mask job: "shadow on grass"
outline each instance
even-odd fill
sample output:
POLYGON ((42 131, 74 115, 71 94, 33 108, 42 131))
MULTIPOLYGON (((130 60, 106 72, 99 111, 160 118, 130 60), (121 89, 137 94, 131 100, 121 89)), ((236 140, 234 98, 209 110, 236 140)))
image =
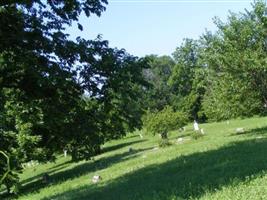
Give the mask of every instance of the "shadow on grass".
POLYGON ((176 138, 185 137, 191 136, 195 131, 187 131, 185 132, 179 132, 176 136, 176 138))
MULTIPOLYGON (((53 170, 48 171, 48 173, 53 173, 49 178, 49 184, 44 184, 41 179, 42 175, 38 175, 38 176, 34 178, 38 180, 33 181, 28 179, 28 182, 23 185, 21 189, 20 194, 24 195, 32 192, 36 192, 40 189, 49 186, 75 178, 79 177, 88 173, 99 170, 104 169, 114 164, 128 160, 138 156, 141 152, 150 150, 153 148, 151 147, 152 148, 136 149, 135 149, 130 152, 126 152, 114 155, 109 157, 105 157, 95 161, 96 162, 90 161, 80 164, 78 164, 72 168, 64 170, 64 171, 55 172, 55 174, 53 170)), ((58 168, 54 170, 59 170, 58 168)), ((61 167, 64 168, 64 166, 61 167)))
POLYGON ((142 139, 144 140, 140 140, 129 142, 119 144, 107 147, 105 147, 102 149, 102 153, 113 151, 123 148, 127 146, 133 145, 139 143, 146 141, 147 140, 142 139))
POLYGON ((127 138, 128 139, 132 138, 141 137, 137 134, 129 134, 124 137, 126 139, 127 138))
MULTIPOLYGON (((42 178, 44 174, 44 173, 40 173, 36 175, 29 178, 25 179, 21 181, 20 182, 20 186, 21 184, 22 188, 26 185, 30 185, 32 183, 39 183, 42 178)), ((68 164, 72 163, 72 161, 70 160, 68 160, 64 162, 54 166, 48 169, 45 173, 49 174, 51 174, 56 173, 56 172, 65 168, 69 165, 68 164)), ((0 199, 5 198, 3 199, 8 199, 14 196, 11 195, 6 193, 7 192, 5 187, 3 187, 1 191, 0 189, 0 199)), ((39 167, 37 166, 35 167, 31 167, 32 171, 34 172, 36 167, 39 167)))
MULTIPOLYGON (((20 182, 21 185, 28 184, 35 181, 38 181, 38 179, 41 179, 44 174, 44 173, 41 173, 37 175, 24 180, 20 182)), ((50 174, 53 174, 60 170, 61 170, 67 167, 66 165, 69 163, 71 163, 71 161, 67 161, 69 162, 65 162, 64 165, 60 165, 55 168, 51 168, 51 169, 45 172, 45 173, 50 174)))
MULTIPOLYGON (((137 140, 139 141, 134 141, 120 144, 112 146, 106 147, 103 148, 102 153, 113 151, 123 148, 127 146, 133 145, 137 143, 140 143, 145 141, 147 140, 137 140)), ((70 163, 74 163, 70 160, 64 162, 49 168, 45 173, 49 174, 53 174, 58 171, 63 169, 69 166, 70 163)), ((31 182, 36 181, 36 179, 41 179, 43 175, 43 173, 42 173, 40 174, 39 174, 30 178, 24 180, 19 184, 25 185, 23 184, 27 183, 29 184, 31 182)))
MULTIPOLYGON (((122 154, 118 154, 112 157, 106 159, 102 159, 96 162, 97 164, 92 163, 88 162, 88 163, 77 166, 75 169, 67 170, 66 170, 66 174, 71 174, 69 175, 65 176, 65 171, 57 173, 57 171, 59 171, 69 166, 70 163, 74 163, 70 160, 68 160, 62 163, 55 165, 54 166, 49 168, 45 173, 50 174, 50 175, 53 174, 50 179, 51 179, 51 184, 55 184, 62 181, 67 180, 76 176, 83 175, 83 172, 87 173, 93 170, 97 170, 97 168, 102 169, 106 166, 108 166, 107 167, 113 163, 118 162, 121 160, 126 159, 123 157, 128 156, 133 156, 136 152, 137 154, 139 150, 129 153, 127 152, 122 154)), ((42 188, 42 187, 46 187, 47 185, 42 184, 42 178, 44 174, 44 173, 42 173, 24 180, 19 183, 22 185, 22 193, 24 193, 25 194, 34 190, 38 190, 42 188)), ((132 145, 146 141, 146 140, 142 139, 144 140, 139 140, 120 144, 103 148, 102 153, 113 151, 132 145)), ((128 138, 139 137, 138 135, 131 135, 133 136, 126 137, 128 138)), ((3 193, 1 196, 0 194, 0 199, 6 196, 3 193)), ((2 189, 2 192, 6 190, 2 189)))
POLYGON ((112 180, 103 186, 96 187, 94 186, 85 186, 43 199, 41 200, 56 199, 63 199, 67 200, 74 199, 107 200, 118 199, 129 200, 160 199, 164 200, 171 199, 182 199, 199 198, 207 192, 213 192, 225 186, 249 180, 246 178, 254 174, 254 178, 259 176, 267 170, 267 140, 248 140, 231 144, 217 150, 213 150, 180 157, 162 164, 151 165, 126 175, 117 179, 112 180))
MULTIPOLYGON (((57 168, 60 168, 69 164, 73 162, 69 159, 69 160, 67 160, 61 163, 54 165, 47 170, 53 170, 57 168)), ((66 158, 68 159, 68 157, 66 158)))

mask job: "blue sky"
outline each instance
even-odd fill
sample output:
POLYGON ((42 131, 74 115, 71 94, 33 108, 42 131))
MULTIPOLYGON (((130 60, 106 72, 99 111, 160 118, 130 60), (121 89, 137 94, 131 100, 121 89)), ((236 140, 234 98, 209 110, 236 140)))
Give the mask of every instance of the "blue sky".
POLYGON ((246 7, 250 11, 253 0, 187 0, 114 0, 110 0, 106 10, 100 18, 93 16, 89 18, 81 16, 80 21, 84 28, 81 33, 74 24, 68 31, 73 39, 80 35, 87 39, 94 39, 98 34, 102 34, 104 40, 108 40, 111 47, 125 48, 131 54, 138 56, 142 56, 150 54, 165 55, 171 55, 175 48, 181 44, 184 38, 190 38, 197 39, 206 29, 210 31, 215 31, 216 27, 213 23, 212 19, 216 16, 225 21, 230 10, 234 12, 243 12, 246 7))

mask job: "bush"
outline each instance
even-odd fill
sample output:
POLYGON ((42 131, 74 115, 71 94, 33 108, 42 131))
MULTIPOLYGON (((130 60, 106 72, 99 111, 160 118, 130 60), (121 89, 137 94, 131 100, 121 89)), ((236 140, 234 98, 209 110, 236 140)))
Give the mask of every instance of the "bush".
MULTIPOLYGON (((18 192, 19 182, 19 178, 18 173, 15 172, 17 171, 14 171, 13 167, 15 167, 10 164, 10 158, 5 152, 1 151, 0 152, 0 188, 3 184, 6 187, 7 193, 12 193, 16 194, 18 192)), ((13 162, 13 159, 12 160, 13 162)))
POLYGON ((167 139, 167 133, 170 131, 178 129, 182 127, 187 124, 187 119, 186 114, 179 112, 174 112, 172 108, 168 106, 161 111, 154 113, 148 112, 146 116, 143 118, 144 128, 145 128, 147 132, 152 133, 153 135, 157 134, 161 134, 162 139, 167 139))

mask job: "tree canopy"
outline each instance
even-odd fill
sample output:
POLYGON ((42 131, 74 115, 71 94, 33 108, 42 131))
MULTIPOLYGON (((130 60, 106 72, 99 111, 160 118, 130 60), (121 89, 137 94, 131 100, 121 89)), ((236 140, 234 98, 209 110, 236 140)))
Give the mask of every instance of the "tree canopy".
MULTIPOLYGON (((74 160, 87 159, 100 152, 100 145, 108 140, 121 137, 128 131, 141 126, 142 104, 139 95, 146 83, 143 78, 142 70, 147 67, 146 59, 140 59, 130 55, 124 50, 109 48, 108 42, 99 37, 93 40, 86 40, 78 36, 75 41, 70 40, 65 28, 76 23, 79 30, 84 29, 79 22, 79 16, 83 13, 88 17, 92 15, 100 16, 108 2, 105 0, 35 1, 0 1, 0 117, 0 149, 9 155, 13 170, 3 182, 9 190, 16 178, 15 174, 20 169, 22 163, 32 160, 46 161, 53 160, 57 152, 61 152, 63 148, 68 148, 74 160)), ((5 173, 4 159, 0 158, 0 175, 5 173)))

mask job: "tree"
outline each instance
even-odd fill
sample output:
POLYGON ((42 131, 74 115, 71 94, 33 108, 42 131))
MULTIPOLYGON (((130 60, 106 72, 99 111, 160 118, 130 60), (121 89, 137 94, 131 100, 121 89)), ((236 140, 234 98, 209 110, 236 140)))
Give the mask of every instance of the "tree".
MULTIPOLYGON (((57 1, 13 1, 1 1, 0 6, 0 115, 0 150, 4 150, 9 156, 12 164, 12 170, 19 171, 21 163, 33 160, 46 161, 54 159, 56 153, 66 147, 70 148, 74 160, 89 158, 99 152, 100 145, 109 139, 121 137, 129 130, 141 126, 140 115, 142 111, 142 106, 136 106, 140 101, 138 96, 144 83, 142 73, 143 68, 147 65, 145 60, 134 57, 121 50, 109 48, 108 43, 99 37, 94 40, 86 40, 79 37, 74 41, 70 40, 65 32, 66 27, 76 23, 81 31, 83 26, 78 23, 79 15, 84 12, 87 17, 93 14, 99 16, 105 10, 106 0, 91 1, 87 0, 57 1)), ((9 179, 6 185, 8 189, 17 180, 9 179)), ((0 164, 0 175, 5 173, 4 167, 0 164)))
POLYGON ((165 106, 170 104, 172 98, 172 92, 170 87, 168 84, 168 80, 172 72, 173 67, 175 63, 174 62, 172 58, 168 56, 160 56, 160 57, 153 55, 146 57, 149 61, 148 65, 150 65, 148 69, 144 70, 144 74, 145 78, 150 85, 145 91, 145 97, 144 97, 147 105, 145 109, 149 109, 152 111, 158 111, 162 110, 165 106))
POLYGON ((195 69, 195 68, 199 67, 198 59, 199 55, 198 48, 198 42, 190 39, 186 39, 182 45, 176 49, 174 53, 173 54, 174 60, 176 61, 176 65, 174 66, 173 71, 169 79, 169 82, 173 89, 182 96, 186 96, 187 95, 191 92, 192 88, 192 83, 194 79, 195 69))
POLYGON ((203 108, 206 115, 210 121, 218 121, 223 120, 240 117, 248 117, 254 114, 260 113, 261 104, 259 91, 253 90, 248 80, 237 79, 228 75, 226 76, 215 79, 217 80, 213 80, 211 88, 207 90, 203 100, 203 108))
POLYGON ((200 119, 204 120, 204 116, 202 116, 198 113, 201 111, 201 102, 203 98, 205 91, 206 82, 207 68, 201 57, 203 53, 204 48, 202 42, 199 40, 185 39, 184 43, 174 51, 173 56, 176 63, 169 78, 168 82, 175 97, 172 102, 173 107, 177 110, 185 112, 189 115, 190 119, 200 119))
POLYGON ((147 114, 144 118, 144 127, 146 128, 147 132, 154 134, 152 135, 159 134, 160 134, 162 139, 168 139, 168 137, 167 133, 170 131, 178 129, 184 126, 187 122, 187 118, 185 114, 180 112, 174 112, 172 108, 169 105, 162 110, 158 112, 152 113, 153 112, 147 113, 147 114))
POLYGON ((239 15, 231 13, 226 23, 222 23, 220 20, 216 19, 216 23, 219 29, 219 31, 213 36, 213 40, 209 42, 206 48, 206 59, 212 76, 208 91, 204 97, 205 111, 210 119, 217 120, 243 116, 251 116, 257 114, 262 114, 266 113, 266 101, 267 97, 266 88, 267 85, 266 60, 267 45, 266 40, 266 7, 263 1, 258 1, 253 6, 253 10, 239 15))

